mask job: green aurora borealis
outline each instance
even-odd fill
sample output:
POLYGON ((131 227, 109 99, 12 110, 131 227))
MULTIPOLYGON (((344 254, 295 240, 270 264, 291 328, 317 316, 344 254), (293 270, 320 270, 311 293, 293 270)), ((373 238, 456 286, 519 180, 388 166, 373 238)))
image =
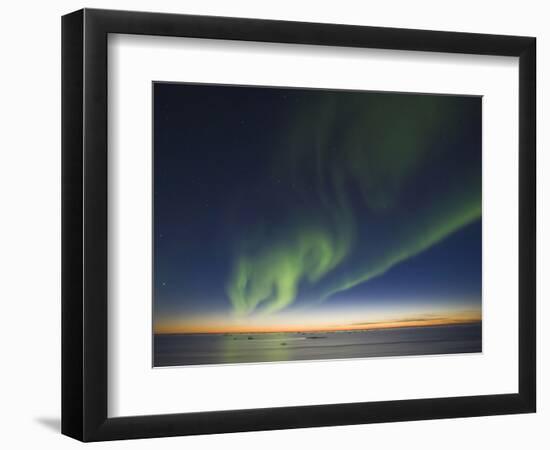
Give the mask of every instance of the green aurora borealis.
POLYGON ((481 217, 481 164, 456 170, 444 185, 439 185, 437 190, 424 192, 413 211, 404 211, 406 193, 415 188, 416 177, 426 176, 430 165, 456 149, 435 142, 444 132, 446 142, 462 131, 460 117, 464 105, 444 96, 374 94, 367 101, 350 95, 325 95, 315 100, 292 118, 288 141, 284 142, 274 164, 274 176, 291 183, 304 202, 292 212, 292 219, 279 229, 274 241, 246 242, 234 261, 227 292, 236 312, 246 314, 260 308, 266 313, 280 310, 295 302, 301 284, 306 283, 317 292, 319 301, 381 275, 395 265, 427 249, 458 229, 481 217), (370 249, 367 242, 378 237, 368 228, 394 221, 400 221, 384 248, 370 249), (354 244, 359 240, 366 242, 365 250, 348 271, 333 273, 354 251, 354 244), (358 209, 364 209, 363 222, 359 220, 358 209))

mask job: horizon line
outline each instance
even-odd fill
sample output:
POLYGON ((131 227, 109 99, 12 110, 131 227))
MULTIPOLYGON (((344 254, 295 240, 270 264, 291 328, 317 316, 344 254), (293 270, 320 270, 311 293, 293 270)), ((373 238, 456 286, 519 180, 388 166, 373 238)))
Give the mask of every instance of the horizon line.
POLYGON ((188 335, 209 334, 213 335, 242 334, 266 334, 289 333, 313 333, 342 332, 386 330, 390 329, 409 328, 435 327, 440 326, 463 325, 482 323, 482 319, 476 319, 452 320, 447 322, 435 323, 421 323, 415 324, 410 322, 406 322, 402 325, 380 323, 380 325, 376 325, 365 327, 329 328, 303 329, 296 329, 266 330, 256 329, 236 331, 229 330, 211 331, 157 331, 153 330, 154 336, 167 335, 188 335))

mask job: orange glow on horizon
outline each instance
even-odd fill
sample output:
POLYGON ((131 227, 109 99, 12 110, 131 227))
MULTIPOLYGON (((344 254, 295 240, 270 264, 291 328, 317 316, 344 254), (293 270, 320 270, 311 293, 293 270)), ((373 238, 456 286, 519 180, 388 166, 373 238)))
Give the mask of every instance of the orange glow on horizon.
POLYGON ((347 331, 398 328, 445 325, 476 323, 481 321, 481 312, 470 310, 438 315, 428 314, 364 322, 346 323, 317 322, 313 323, 290 321, 282 321, 275 323, 256 323, 252 320, 244 324, 242 319, 234 322, 221 324, 217 321, 205 319, 199 319, 187 322, 180 321, 176 319, 157 322, 154 327, 154 334, 190 334, 194 333, 209 334, 244 333, 309 332, 334 331, 347 331))

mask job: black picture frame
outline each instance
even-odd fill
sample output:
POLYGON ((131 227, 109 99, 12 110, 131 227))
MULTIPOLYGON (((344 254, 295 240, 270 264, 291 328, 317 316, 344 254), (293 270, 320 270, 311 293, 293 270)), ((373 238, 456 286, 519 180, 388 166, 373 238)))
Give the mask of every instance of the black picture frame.
POLYGON ((415 30, 251 19, 84 9, 62 17, 62 433, 83 441, 92 441, 339 425, 536 412, 536 58, 536 38, 528 37, 415 30), (510 56, 519 57, 519 322, 519 392, 493 395, 270 408, 108 418, 107 413, 108 386, 107 373, 107 255, 108 251, 107 226, 107 38, 109 33, 185 37, 385 49, 510 56))

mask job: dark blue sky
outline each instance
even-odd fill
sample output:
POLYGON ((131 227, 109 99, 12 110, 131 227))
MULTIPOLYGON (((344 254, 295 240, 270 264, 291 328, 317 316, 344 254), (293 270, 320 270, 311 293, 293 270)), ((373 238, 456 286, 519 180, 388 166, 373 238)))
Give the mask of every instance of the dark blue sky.
POLYGON ((156 320, 214 314, 249 316, 304 310, 350 308, 362 306, 451 305, 479 309, 481 302, 481 100, 476 97, 438 96, 154 83, 154 308, 156 320))

